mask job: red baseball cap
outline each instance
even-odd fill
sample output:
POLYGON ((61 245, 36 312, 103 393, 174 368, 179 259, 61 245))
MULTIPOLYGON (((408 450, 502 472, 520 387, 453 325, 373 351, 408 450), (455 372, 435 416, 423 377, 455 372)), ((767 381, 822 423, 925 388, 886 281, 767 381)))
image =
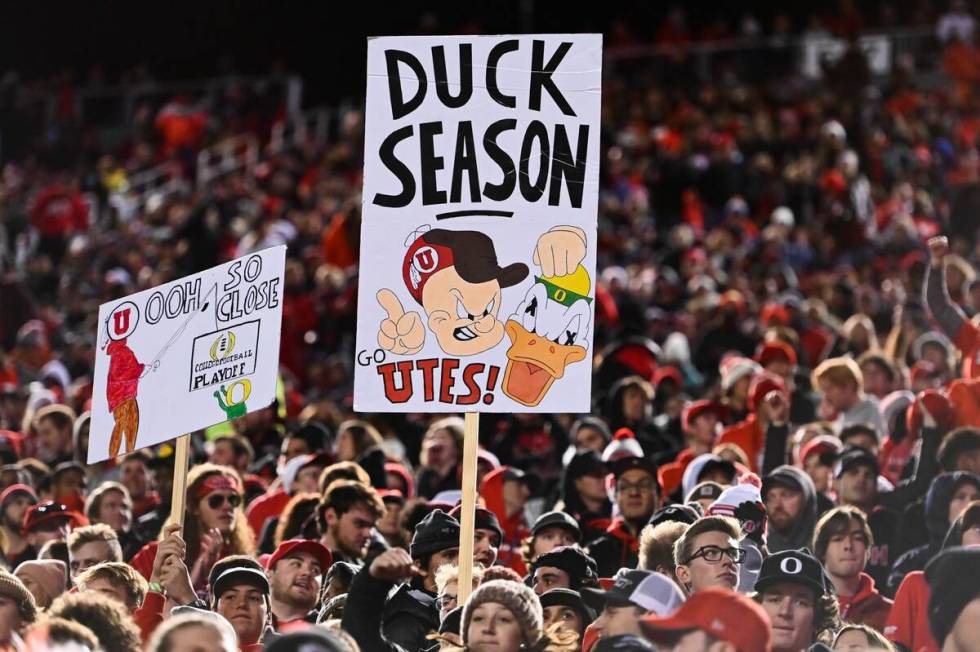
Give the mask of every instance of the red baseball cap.
POLYGON ((792 365, 796 365, 798 361, 796 353, 790 345, 784 342, 777 340, 770 340, 759 345, 754 356, 755 361, 764 367, 771 362, 782 359, 792 365))
POLYGON ((813 454, 823 455, 826 454, 837 455, 844 446, 837 437, 828 435, 818 435, 805 444, 801 449, 799 458, 801 463, 805 464, 808 457, 813 454))
POLYGON ((327 548, 317 541, 304 539, 291 539, 281 543, 275 551, 268 559, 265 566, 267 570, 273 569, 278 561, 293 553, 300 552, 306 552, 314 556, 321 565, 321 569, 324 573, 332 564, 332 554, 327 548))
POLYGON ((38 502, 38 497, 35 491, 27 485, 20 483, 16 483, 9 486, 0 493, 0 509, 4 508, 7 501, 17 495, 25 495, 32 499, 35 504, 38 502))
POLYGON ((682 423, 682 430, 688 431, 693 420, 706 413, 714 413, 719 420, 723 419, 725 408, 721 404, 713 401, 705 400, 700 400, 689 403, 682 411, 681 419, 682 423))
POLYGON ((86 519, 63 504, 54 502, 49 500, 29 507, 25 513, 22 525, 22 533, 27 533, 38 528, 41 524, 54 521, 62 520, 77 527, 88 524, 86 519))
POLYGON ((701 630, 713 637, 734 644, 739 652, 771 652, 771 621, 761 606, 746 596, 727 589, 712 587, 692 595, 674 614, 664 617, 649 614, 639 620, 645 637, 657 644, 675 640, 678 634, 694 630, 701 630))
POLYGON ((776 391, 786 395, 786 388, 784 380, 780 377, 769 372, 763 372, 753 377, 749 390, 749 397, 748 402, 750 411, 755 413, 767 395, 772 391, 776 391))

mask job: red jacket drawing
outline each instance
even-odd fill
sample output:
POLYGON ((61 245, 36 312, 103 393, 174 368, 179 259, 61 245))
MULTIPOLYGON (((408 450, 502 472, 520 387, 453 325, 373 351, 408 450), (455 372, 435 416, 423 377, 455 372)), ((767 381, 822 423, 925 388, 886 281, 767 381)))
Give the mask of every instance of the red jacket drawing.
POLYGON ((111 341, 108 345, 106 351, 110 358, 107 386, 107 398, 110 412, 114 412, 117 407, 125 401, 136 397, 139 379, 146 365, 138 362, 134 353, 126 344, 126 339, 111 341))

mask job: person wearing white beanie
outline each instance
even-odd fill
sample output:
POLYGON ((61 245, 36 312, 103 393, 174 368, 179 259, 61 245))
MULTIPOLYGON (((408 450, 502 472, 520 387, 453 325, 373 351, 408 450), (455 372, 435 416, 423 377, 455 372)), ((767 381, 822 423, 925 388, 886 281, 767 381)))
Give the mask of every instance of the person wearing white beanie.
POLYGON ((759 574, 764 555, 766 525, 767 521, 765 507, 760 491, 761 480, 753 474, 747 474, 741 478, 741 483, 726 489, 706 511, 707 515, 727 516, 735 518, 740 522, 742 536, 739 541, 739 545, 746 554, 738 569, 739 576, 737 590, 741 593, 751 593, 759 574))

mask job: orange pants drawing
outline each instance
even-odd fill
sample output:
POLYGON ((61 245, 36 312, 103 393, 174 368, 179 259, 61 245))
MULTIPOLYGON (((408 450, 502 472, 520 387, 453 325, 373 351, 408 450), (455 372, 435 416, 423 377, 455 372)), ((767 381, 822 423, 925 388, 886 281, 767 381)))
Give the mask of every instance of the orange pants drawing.
POLYGON ((117 457, 124 432, 126 437, 126 453, 132 452, 135 448, 139 422, 139 409, 135 397, 120 403, 113 412, 115 423, 111 436, 109 446, 109 457, 117 457))

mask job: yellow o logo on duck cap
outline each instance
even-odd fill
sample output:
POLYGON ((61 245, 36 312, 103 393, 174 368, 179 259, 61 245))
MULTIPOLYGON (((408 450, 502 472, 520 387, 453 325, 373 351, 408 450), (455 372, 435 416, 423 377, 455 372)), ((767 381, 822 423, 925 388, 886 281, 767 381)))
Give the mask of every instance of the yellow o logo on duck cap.
POLYGON ((585 268, 580 263, 573 273, 564 276, 540 277, 546 281, 557 287, 576 294, 587 297, 589 295, 591 287, 591 280, 585 268))

